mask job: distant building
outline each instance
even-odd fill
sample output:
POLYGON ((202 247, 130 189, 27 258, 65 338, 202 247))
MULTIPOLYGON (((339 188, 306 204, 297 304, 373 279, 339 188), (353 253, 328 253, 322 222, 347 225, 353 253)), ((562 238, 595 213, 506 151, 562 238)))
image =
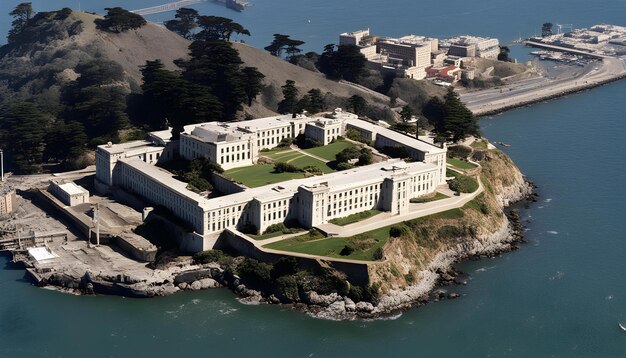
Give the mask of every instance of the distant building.
POLYGON ((500 49, 498 40, 494 38, 486 38, 470 36, 461 36, 459 37, 451 38, 446 41, 449 56, 466 57, 477 57, 489 59, 497 59, 500 49))
POLYGON ((16 203, 16 194, 14 189, 1 183, 0 184, 0 215, 5 215, 10 213, 14 210, 16 203))
POLYGON ((53 180, 52 179, 49 186, 48 191, 56 197, 62 202, 66 205, 70 206, 74 206, 86 203, 89 203, 89 191, 78 185, 72 182, 64 183, 59 183, 53 180))
POLYGON ((461 79, 461 69, 453 65, 447 65, 449 66, 435 67, 431 67, 427 69, 427 73, 429 77, 432 77, 447 80, 452 82, 457 81, 461 79))

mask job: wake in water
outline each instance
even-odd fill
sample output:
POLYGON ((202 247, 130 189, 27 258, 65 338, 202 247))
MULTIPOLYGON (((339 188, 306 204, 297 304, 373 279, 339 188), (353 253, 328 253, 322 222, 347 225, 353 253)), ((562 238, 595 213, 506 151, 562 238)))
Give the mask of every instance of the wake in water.
POLYGON ((557 271, 556 274, 550 277, 549 280, 553 281, 554 280, 561 279, 564 275, 564 273, 560 271, 557 271))
POLYGON ((555 231, 551 230, 546 232, 549 234, 556 235, 558 235, 558 231, 555 231))

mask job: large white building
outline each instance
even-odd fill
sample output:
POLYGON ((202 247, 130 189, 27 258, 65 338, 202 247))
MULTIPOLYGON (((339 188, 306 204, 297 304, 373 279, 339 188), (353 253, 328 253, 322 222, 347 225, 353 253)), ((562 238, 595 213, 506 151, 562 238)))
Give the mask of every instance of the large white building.
POLYGON ((431 193, 445 181, 445 149, 361 120, 348 113, 336 111, 333 118, 310 118, 303 116, 297 118, 273 117, 237 123, 221 124, 214 122, 187 126, 181 136, 179 149, 182 156, 190 159, 202 156, 228 167, 248 165, 256 160, 259 148, 270 148, 276 146, 282 138, 304 133, 326 144, 349 128, 357 130, 379 147, 403 147, 415 161, 407 163, 400 159, 393 159, 379 163, 334 173, 287 181, 255 188, 248 188, 243 191, 210 199, 187 189, 187 184, 174 178, 172 174, 156 166, 156 162, 164 158, 165 148, 174 143, 168 143, 161 131, 151 134, 152 142, 139 141, 134 145, 106 145, 98 148, 99 157, 96 174, 96 181, 106 185, 115 185, 142 197, 154 205, 165 207, 189 226, 190 232, 183 246, 187 251, 199 251, 211 248, 222 231, 228 228, 247 228, 254 226, 260 234, 273 224, 294 221, 307 228, 327 223, 332 219, 374 209, 400 214, 408 210, 410 199, 431 193), (160 143, 162 151, 154 150, 160 143))

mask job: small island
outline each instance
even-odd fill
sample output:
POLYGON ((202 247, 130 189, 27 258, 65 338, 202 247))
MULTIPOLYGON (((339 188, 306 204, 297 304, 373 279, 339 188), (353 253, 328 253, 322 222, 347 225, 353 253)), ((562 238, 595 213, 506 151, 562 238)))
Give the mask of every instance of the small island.
POLYGON ((476 119, 452 88, 426 84, 429 101, 409 97, 410 89, 423 85, 412 79, 399 77, 394 98, 345 81, 364 76, 365 60, 356 47, 327 49, 325 73, 305 69, 307 58, 298 56, 301 42, 279 34, 266 52, 229 40, 232 35, 250 32, 229 19, 198 16, 201 29, 190 38, 183 27, 178 34, 146 22, 140 16, 119 8, 109 9, 105 17, 65 9, 33 15, 27 7, 15 9, 17 21, 8 44, 0 48, 0 74, 16 80, 4 83, 2 90, 14 94, 19 101, 8 104, 2 125, 3 140, 13 136, 13 148, 6 148, 14 173, 3 179, 3 204, 0 249, 9 250, 37 284, 77 294, 108 294, 136 297, 164 296, 183 290, 229 287, 245 302, 287 304, 324 319, 379 318, 409 307, 458 296, 453 290, 437 290, 439 284, 464 283, 451 265, 466 258, 494 255, 516 248, 521 239, 521 226, 515 210, 506 210, 515 202, 533 197, 532 186, 505 154, 479 135, 476 119), (55 70, 47 73, 53 86, 41 88, 39 80, 46 69, 31 55, 34 50, 56 55, 55 70), (228 31, 216 31, 208 22, 218 22, 228 31), (290 54, 289 62, 279 58, 283 50, 290 54), (346 61, 350 52, 359 61, 346 61), (15 70, 16 60, 24 66, 15 70))

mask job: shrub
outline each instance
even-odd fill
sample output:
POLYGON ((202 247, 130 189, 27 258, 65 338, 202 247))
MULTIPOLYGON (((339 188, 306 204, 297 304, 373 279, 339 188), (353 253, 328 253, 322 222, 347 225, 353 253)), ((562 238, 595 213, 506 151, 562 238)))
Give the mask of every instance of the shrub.
POLYGON ((464 159, 468 157, 472 152, 472 150, 470 147, 463 145, 454 145, 449 147, 448 148, 448 152, 447 152, 449 157, 464 159))
POLYGON ((284 137, 277 146, 279 148, 281 148, 290 147, 294 142, 293 138, 292 138, 284 137))
POLYGON ((323 173, 322 172, 322 170, 316 166, 310 165, 302 168, 301 170, 308 173, 319 174, 323 173))
POLYGON ((353 165, 346 162, 341 162, 337 164, 336 169, 337 171, 341 171, 350 169, 354 167, 353 165))
POLYGON ((269 234, 278 232, 282 232, 289 231, 289 229, 282 223, 276 223, 278 224, 273 224, 269 226, 268 227, 263 233, 264 234, 269 234))
POLYGON ((384 257, 384 250, 381 248, 383 247, 380 247, 376 249, 373 254, 373 259, 376 260, 382 260, 384 257))
POLYGON ((353 159, 357 159, 361 153, 361 152, 358 147, 354 146, 352 146, 342 150, 342 151, 336 154, 336 161, 340 163, 343 162, 348 162, 353 159))
POLYGON ((272 265, 255 260, 256 259, 245 258, 237 268, 239 275, 247 282, 253 285, 266 285, 271 283, 271 273, 272 265))
POLYGON ((280 173, 287 172, 296 173, 301 171, 301 169, 292 164, 283 162, 279 162, 274 164, 274 172, 276 173, 280 173))
POLYGON ((194 263, 199 264, 205 264, 213 262, 219 262, 225 258, 230 256, 226 254, 219 250, 209 250, 205 251, 199 252, 192 256, 194 263))
POLYGON ((410 230, 409 229, 406 225, 395 225, 390 228, 389 235, 392 237, 396 237, 396 238, 409 234, 410 230))
POLYGON ((414 277, 413 273, 410 272, 404 276, 406 281, 409 283, 413 283, 415 280, 415 275, 414 277))
POLYGON ((454 174, 454 179, 448 181, 449 188, 454 191, 464 193, 472 193, 478 189, 478 185, 477 181, 473 178, 465 175, 459 174, 454 174))
POLYGON ((343 249, 340 251, 340 255, 343 256, 348 256, 354 252, 354 248, 351 247, 347 245, 345 245, 343 249))
POLYGON ((297 272, 298 266, 297 260, 294 257, 291 256, 287 257, 283 257, 278 260, 273 266, 271 273, 272 278, 278 278, 282 276, 291 275, 295 274, 297 272))
POLYGON ((282 276, 276 279, 276 286, 281 293, 287 298, 292 301, 298 301, 299 297, 298 282, 296 277, 292 275, 282 276))

